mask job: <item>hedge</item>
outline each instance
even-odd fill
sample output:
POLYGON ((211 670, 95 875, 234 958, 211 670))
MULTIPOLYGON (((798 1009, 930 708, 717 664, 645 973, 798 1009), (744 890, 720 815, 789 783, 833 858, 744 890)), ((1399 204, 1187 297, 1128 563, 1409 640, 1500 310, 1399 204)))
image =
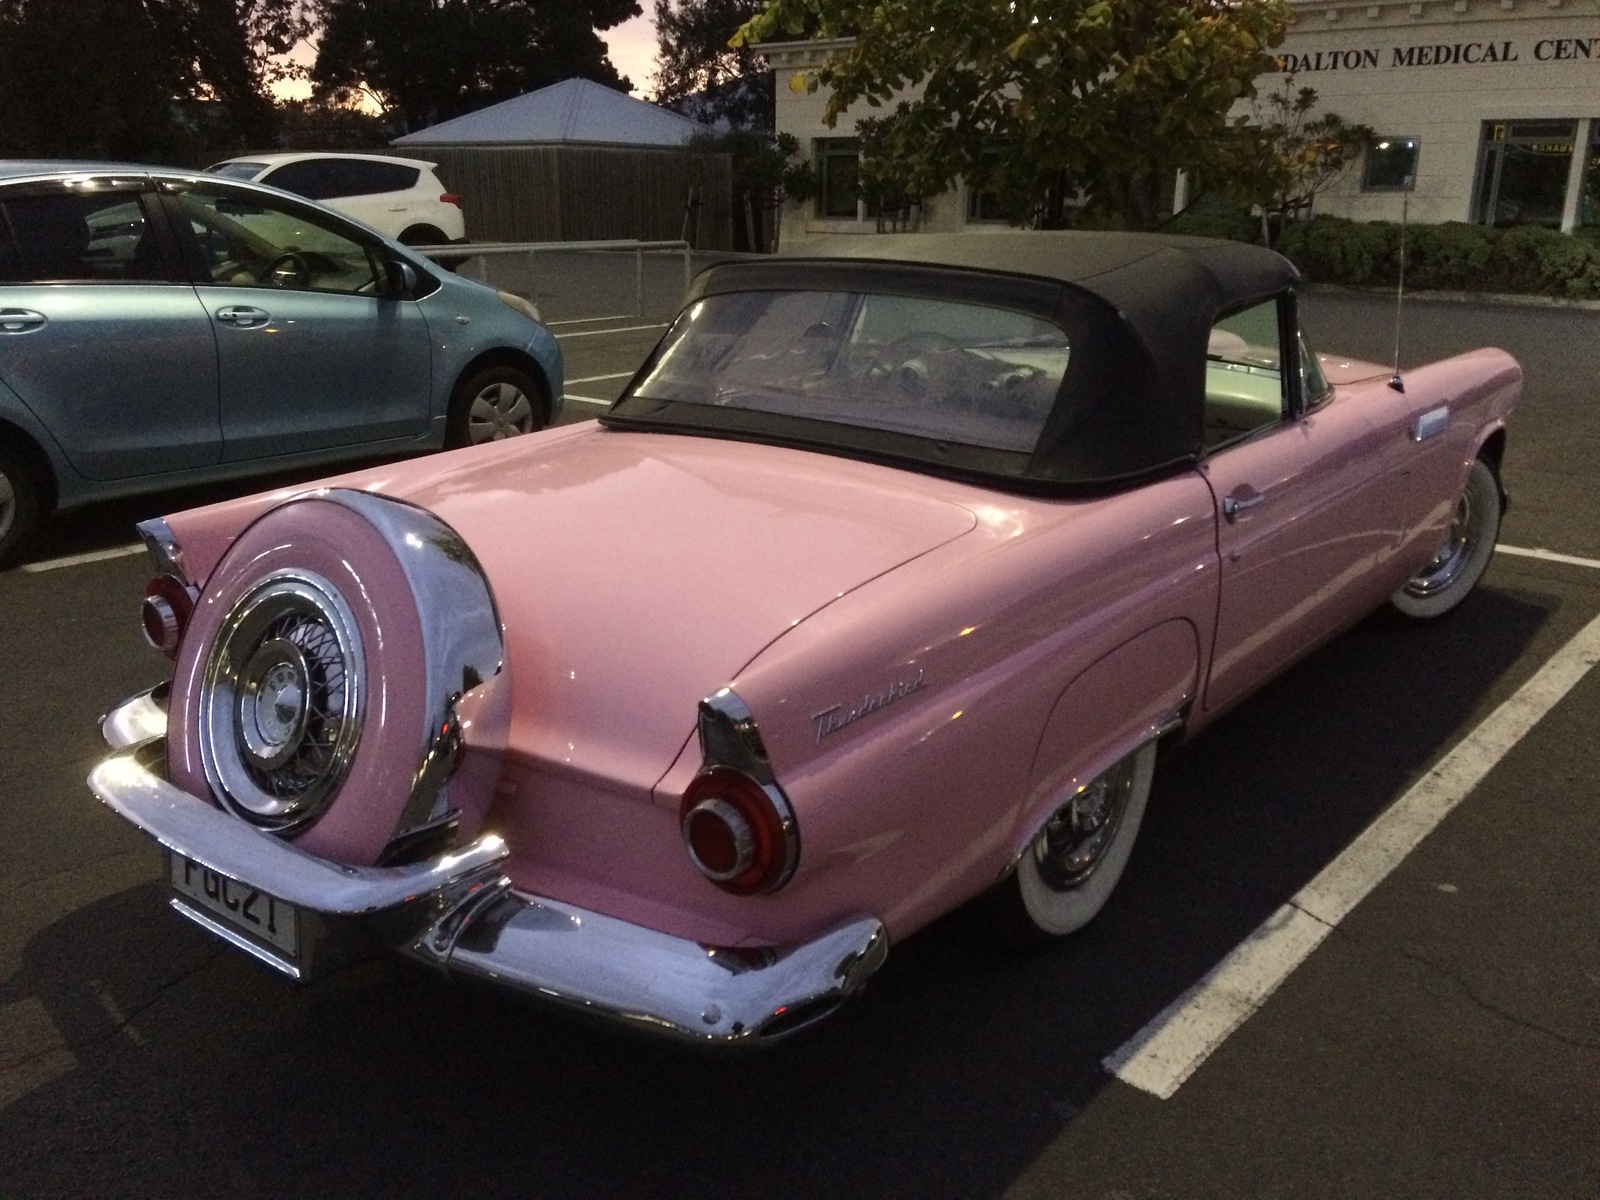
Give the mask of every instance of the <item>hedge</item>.
MULTIPOLYGON (((1405 235, 1405 281, 1408 288, 1501 293, 1532 293, 1565 298, 1600 299, 1600 241, 1588 236, 1570 236, 1538 226, 1489 227, 1450 221, 1442 224, 1410 224, 1405 235)), ((1275 246, 1312 281, 1356 285, 1393 285, 1399 277, 1400 226, 1391 222, 1360 222, 1320 215, 1308 221, 1284 225, 1275 246)))

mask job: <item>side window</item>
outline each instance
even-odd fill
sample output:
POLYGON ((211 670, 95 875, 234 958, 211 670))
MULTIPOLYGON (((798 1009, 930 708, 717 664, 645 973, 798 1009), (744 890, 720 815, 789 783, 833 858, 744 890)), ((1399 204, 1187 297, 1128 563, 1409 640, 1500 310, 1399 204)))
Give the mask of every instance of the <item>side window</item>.
POLYGON ((0 282, 111 281, 165 281, 168 277, 166 266, 138 193, 111 193, 39 195, 13 198, 0 203, 0 282))
POLYGON ((337 195, 334 174, 330 169, 333 160, 307 160, 285 164, 263 177, 261 182, 308 198, 320 200, 337 195))
POLYGON ((350 159, 341 161, 342 170, 339 195, 367 195, 410 190, 416 183, 421 171, 403 165, 372 160, 350 159))
POLYGON ((325 220, 297 208, 281 207, 250 194, 198 188, 176 194, 177 201, 197 245, 201 273, 217 285, 351 293, 374 293, 381 277, 378 258, 365 241, 355 238, 333 219, 325 220))
POLYGON ((854 139, 817 139, 814 145, 814 154, 819 180, 816 202, 817 217, 855 219, 858 215, 859 143, 854 139))
POLYGON ((1208 450, 1238 439, 1282 420, 1287 410, 1281 359, 1278 303, 1274 300, 1231 314, 1214 324, 1208 342, 1205 387, 1205 443, 1208 450))

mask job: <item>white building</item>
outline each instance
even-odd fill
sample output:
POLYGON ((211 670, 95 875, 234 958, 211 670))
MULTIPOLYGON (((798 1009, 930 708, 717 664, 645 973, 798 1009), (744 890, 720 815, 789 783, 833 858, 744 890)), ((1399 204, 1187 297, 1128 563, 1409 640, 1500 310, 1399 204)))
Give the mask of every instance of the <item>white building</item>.
MULTIPOLYGON (((1277 53, 1285 72, 1261 78, 1261 90, 1282 86, 1286 76, 1318 93, 1314 116, 1328 111, 1377 131, 1379 144, 1345 178, 1316 199, 1316 211, 1360 220, 1398 219, 1406 192, 1413 221, 1540 224, 1566 231, 1600 224, 1600 0, 1421 0, 1375 3, 1346 0, 1292 0, 1294 21, 1277 53)), ((855 119, 884 109, 851 108, 831 130, 822 121, 827 95, 787 87, 797 72, 817 67, 849 43, 836 41, 776 44, 764 50, 777 75, 777 129, 794 134, 819 165, 822 185, 817 199, 787 206, 781 236, 790 242, 825 233, 874 230, 878 221, 854 200, 855 119)), ((949 230, 993 224, 980 197, 960 188, 924 203, 919 228, 949 230)))

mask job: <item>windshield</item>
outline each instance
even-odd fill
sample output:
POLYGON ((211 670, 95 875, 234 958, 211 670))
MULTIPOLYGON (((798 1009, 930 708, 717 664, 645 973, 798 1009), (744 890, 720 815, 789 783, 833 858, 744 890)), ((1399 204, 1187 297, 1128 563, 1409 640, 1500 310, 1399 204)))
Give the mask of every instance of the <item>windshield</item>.
POLYGON ((677 319, 632 395, 643 400, 756 411, 917 436, 993 450, 1032 453, 1059 392, 1070 354, 1067 332, 1046 320, 1004 308, 924 297, 839 291, 794 290, 718 293, 695 302, 677 319))

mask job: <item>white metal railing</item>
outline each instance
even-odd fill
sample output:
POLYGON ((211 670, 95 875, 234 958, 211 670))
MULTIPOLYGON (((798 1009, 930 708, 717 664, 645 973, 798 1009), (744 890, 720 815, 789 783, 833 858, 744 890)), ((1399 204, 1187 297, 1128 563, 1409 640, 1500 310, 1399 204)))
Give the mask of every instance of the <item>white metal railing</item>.
POLYGON ((644 314, 644 255, 650 253, 676 252, 681 253, 685 291, 692 279, 691 246, 686 240, 646 241, 636 240, 598 240, 525 243, 492 242, 410 247, 415 251, 431 258, 478 259, 474 275, 481 282, 487 283, 487 258, 511 255, 524 255, 530 279, 534 277, 534 258, 537 254, 575 251, 602 252, 632 252, 635 260, 635 317, 644 314))

